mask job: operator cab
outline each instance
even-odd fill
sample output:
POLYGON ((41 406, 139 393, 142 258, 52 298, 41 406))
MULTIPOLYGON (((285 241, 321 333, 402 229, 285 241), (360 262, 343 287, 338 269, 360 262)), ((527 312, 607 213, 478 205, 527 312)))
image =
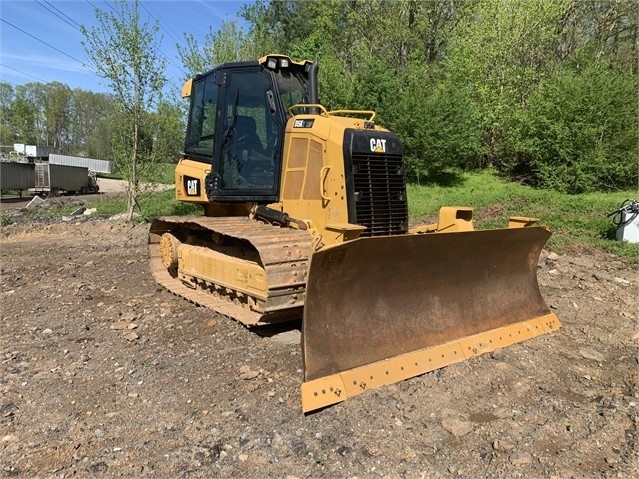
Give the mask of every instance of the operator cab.
POLYGON ((183 96, 190 96, 191 101, 184 152, 184 158, 212 164, 212 169, 207 175, 205 183, 206 192, 210 201, 252 201, 269 202, 278 200, 285 124, 288 118, 287 108, 297 104, 316 103, 316 78, 317 64, 309 61, 295 62, 283 55, 270 55, 257 61, 224 64, 187 82, 183 90, 183 96))

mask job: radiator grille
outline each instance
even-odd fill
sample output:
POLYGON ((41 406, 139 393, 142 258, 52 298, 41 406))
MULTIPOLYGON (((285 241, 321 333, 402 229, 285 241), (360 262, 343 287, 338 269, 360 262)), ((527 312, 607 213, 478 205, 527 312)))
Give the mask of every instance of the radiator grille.
POLYGON ((389 155, 352 153, 353 186, 355 197, 356 223, 368 227, 360 236, 377 236, 382 235, 405 234, 408 228, 408 216, 403 159, 402 155, 389 155))

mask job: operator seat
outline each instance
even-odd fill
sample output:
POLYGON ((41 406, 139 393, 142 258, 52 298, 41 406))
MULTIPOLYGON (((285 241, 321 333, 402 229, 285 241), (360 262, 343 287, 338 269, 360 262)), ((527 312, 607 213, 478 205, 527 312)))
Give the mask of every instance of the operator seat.
POLYGON ((241 115, 237 117, 236 124, 236 133, 235 148, 240 152, 247 151, 250 158, 257 154, 262 155, 264 154, 264 148, 256 130, 256 123, 254 118, 249 116, 241 115))

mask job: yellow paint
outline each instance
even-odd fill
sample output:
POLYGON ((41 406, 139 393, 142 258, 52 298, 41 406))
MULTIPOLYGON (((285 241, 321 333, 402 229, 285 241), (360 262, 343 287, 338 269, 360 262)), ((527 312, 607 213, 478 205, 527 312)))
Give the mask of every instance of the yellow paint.
POLYGON ((188 79, 185 83, 182 88, 182 90, 181 94, 182 98, 188 98, 191 96, 193 79, 188 79))
POLYGON ((181 278, 190 281, 194 278, 213 283, 217 286, 229 288, 262 300, 266 300, 268 291, 264 269, 255 262, 237 258, 205 247, 183 244, 178 247, 178 273, 181 278))
POLYGON ((531 226, 540 221, 536 218, 518 216, 514 216, 509 218, 508 227, 511 228, 521 228, 531 226))
POLYGON ((473 209, 468 207, 451 206, 441 207, 439 213, 439 219, 437 229, 438 232, 450 232, 473 231, 472 216, 473 209))
MULTIPOLYGON (((282 157, 279 200, 268 206, 308 225, 308 234, 312 236, 314 249, 332 245, 358 238, 365 227, 349 223, 343 145, 345 129, 367 129, 371 131, 386 131, 373 123, 374 111, 328 111, 320 105, 293 105, 289 110, 290 117, 286 125, 282 157), (313 120, 312 128, 295 128, 295 120, 313 120), (306 114, 309 108, 317 108, 319 115, 306 114)), ((303 383, 301 387, 302 409, 307 412, 339 402, 368 390, 390 384, 558 329, 561 323, 553 313, 406 354, 303 383)), ((172 247, 178 250, 178 276, 184 285, 195 287, 197 282, 212 289, 225 288, 247 298, 252 311, 261 311, 269 292, 264 268, 257 264, 195 245, 175 245, 165 241, 164 262, 173 266, 172 247)), ((182 159, 175 170, 176 199, 201 204, 207 216, 247 216, 254 203, 210 203, 205 190, 205 178, 212 168, 210 164, 182 159), (200 180, 199 196, 186 195, 184 178, 188 176, 200 180)), ((473 231, 472 208, 453 206, 440 208, 438 222, 410 229, 410 233, 456 232, 473 231)), ((527 226, 537 220, 514 216, 509 222, 510 228, 527 226)), ((193 82, 187 81, 182 90, 183 96, 190 96, 193 82)), ((271 55, 259 59, 264 64, 271 58, 292 60, 284 55, 271 55)), ((378 145, 374 151, 382 153, 384 146, 378 145)))
POLYGON ((550 313, 544 316, 498 328, 433 347, 427 348, 332 375, 303 383, 301 389, 302 411, 308 412, 340 402, 369 390, 404 380, 473 357, 556 330, 562 325, 555 314, 550 313))
POLYGON ((198 203, 208 203, 209 201, 206 195, 205 188, 205 178, 207 174, 211 169, 211 165, 209 164, 186 159, 181 159, 178 164, 175 171, 175 196, 177 200, 198 203), (200 187, 200 196, 188 196, 185 190, 183 178, 187 176, 199 179, 201 187, 200 187))

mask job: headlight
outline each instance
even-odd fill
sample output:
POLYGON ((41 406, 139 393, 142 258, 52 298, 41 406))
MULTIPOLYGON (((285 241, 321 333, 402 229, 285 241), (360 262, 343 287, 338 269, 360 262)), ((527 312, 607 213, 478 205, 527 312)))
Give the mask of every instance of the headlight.
POLYGON ((280 67, 283 68, 288 68, 289 66, 289 60, 287 59, 282 58, 281 60, 280 58, 280 67))
POLYGON ((277 60, 273 58, 269 58, 267 63, 267 67, 274 70, 276 68, 277 64, 277 60))

